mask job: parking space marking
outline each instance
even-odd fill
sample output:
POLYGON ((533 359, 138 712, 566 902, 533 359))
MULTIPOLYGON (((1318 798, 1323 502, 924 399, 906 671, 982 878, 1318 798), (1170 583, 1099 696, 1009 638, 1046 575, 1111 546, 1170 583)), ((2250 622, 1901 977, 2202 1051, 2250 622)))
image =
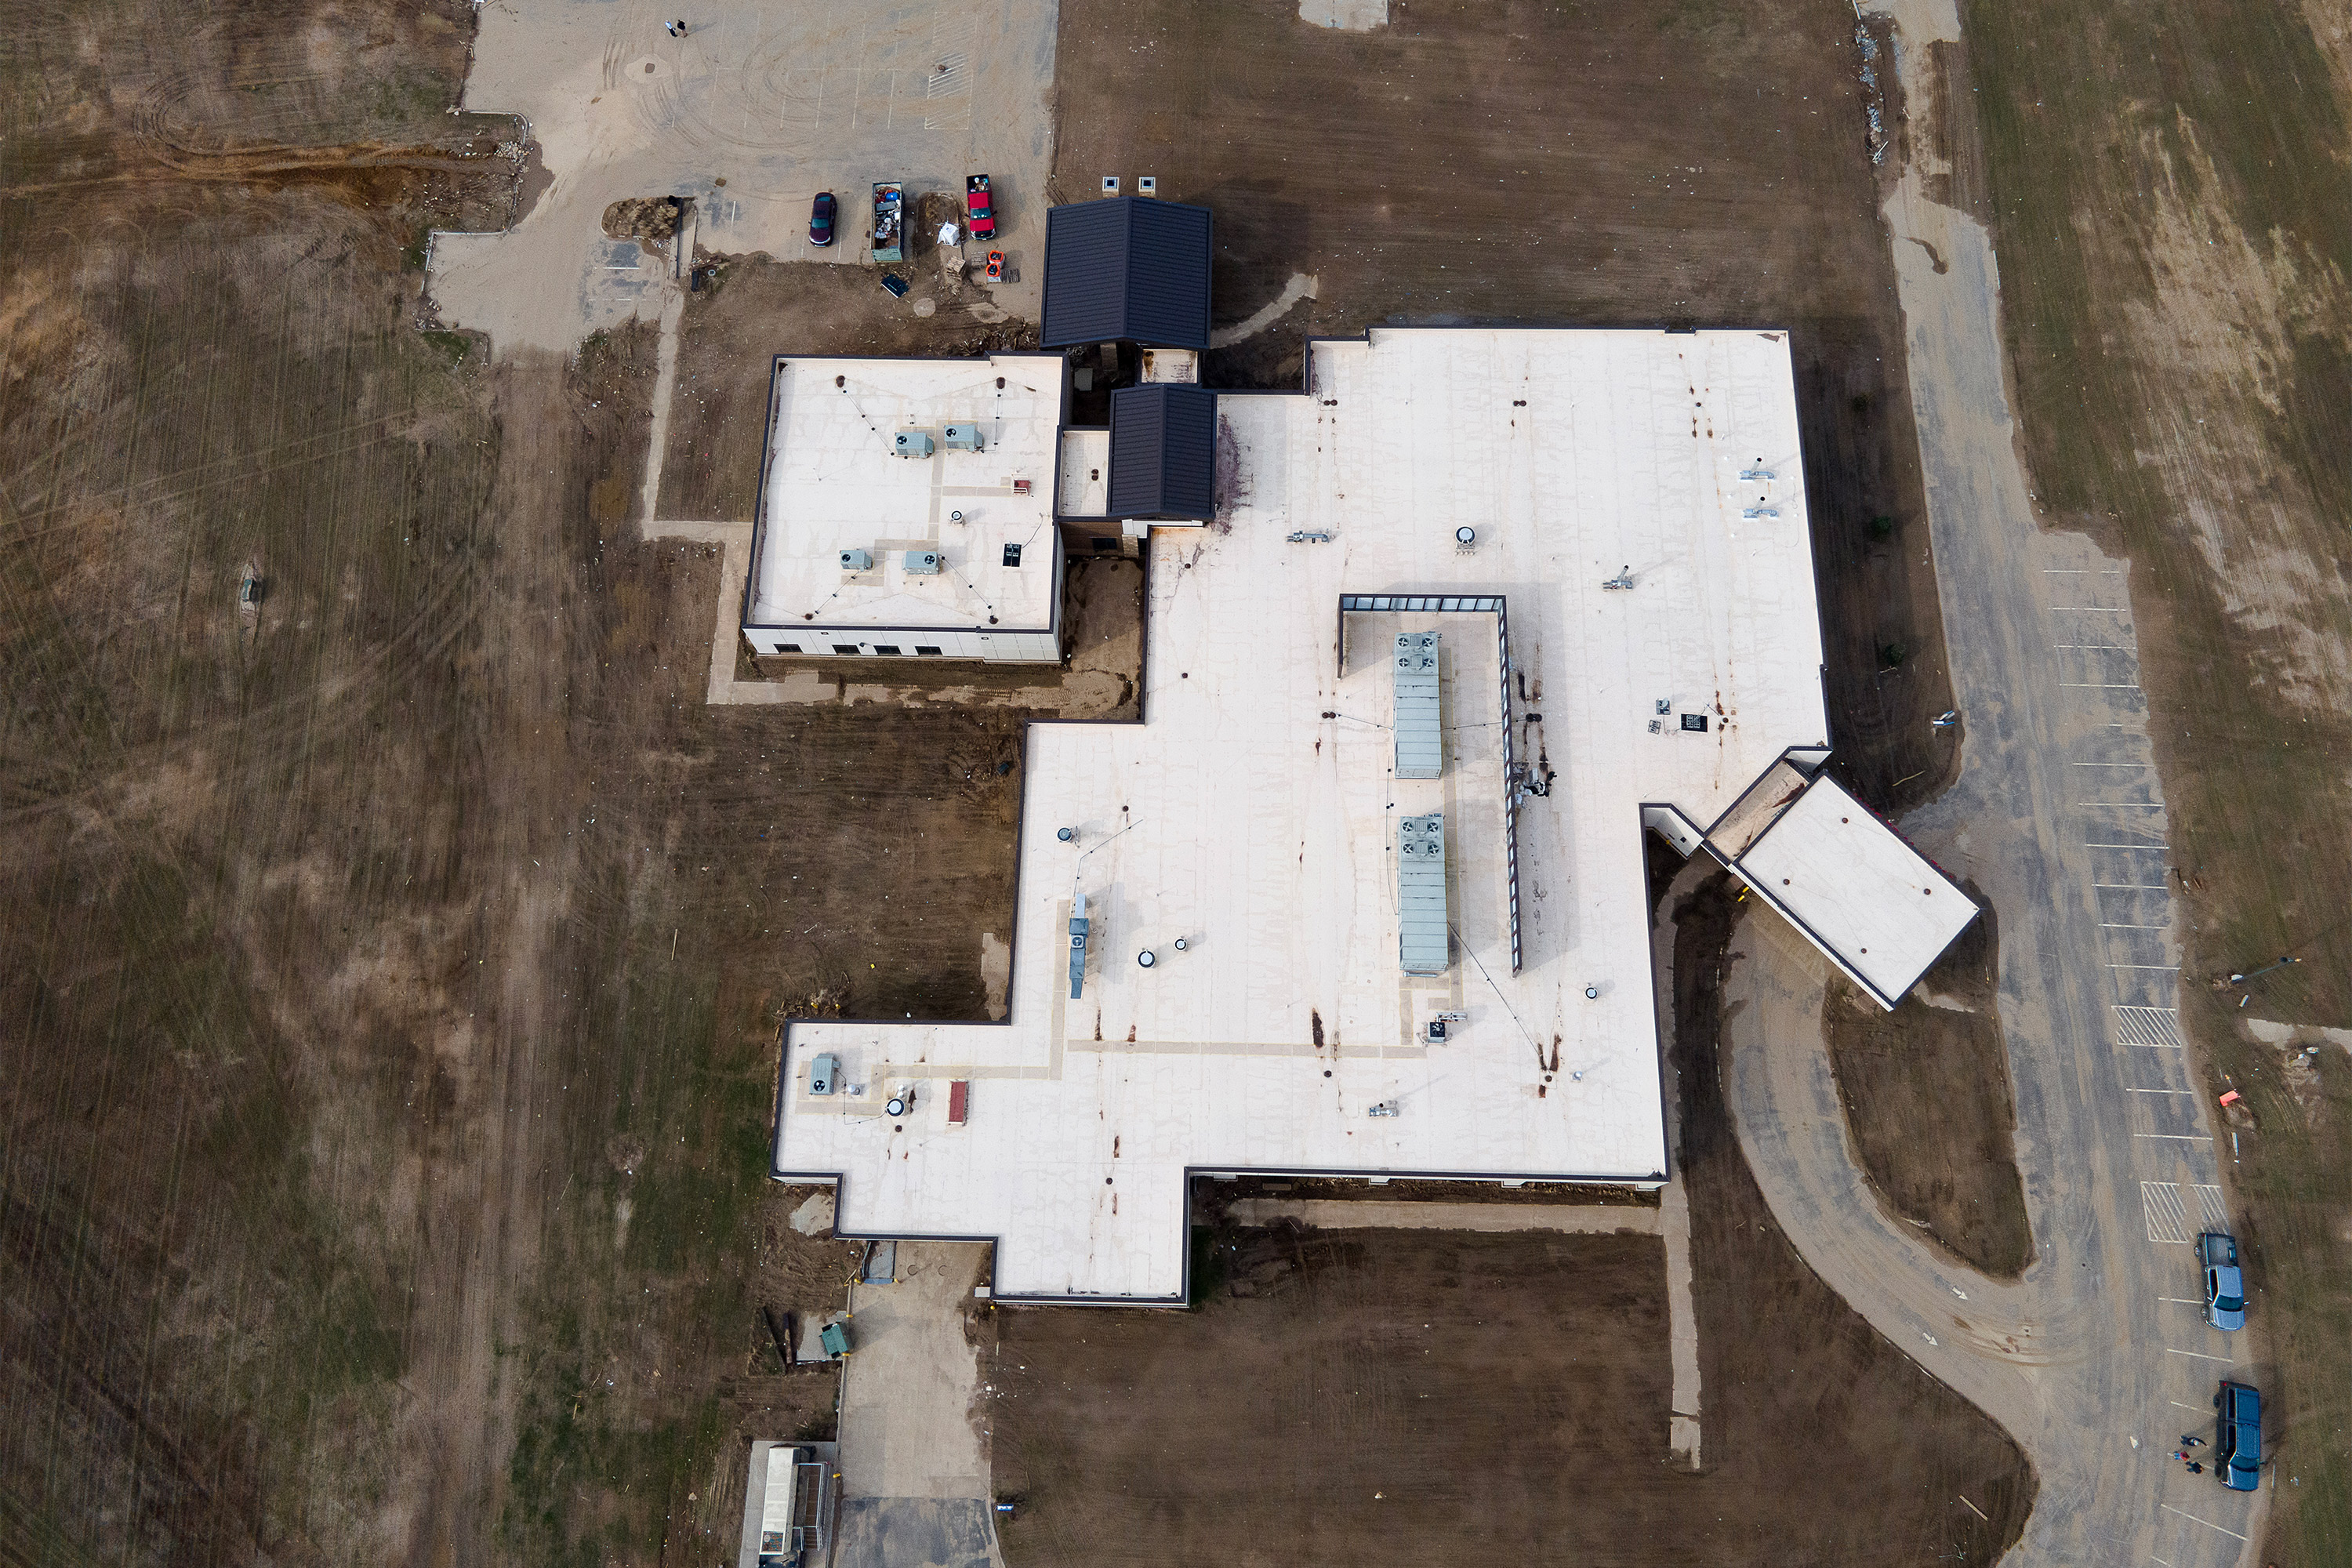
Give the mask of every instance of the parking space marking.
POLYGON ((2161 1302, 2174 1304, 2185 1304, 2201 1307, 2205 1304, 2200 1300, 2193 1299, 2169 1298, 2157 1298, 2161 1302))
POLYGON ((2243 1542, 2250 1539, 2224 1526, 2173 1508, 2169 1505, 2159 1504, 2163 1510, 2230 1536, 2243 1542))
POLYGON ((2177 973, 2181 966, 2177 965, 2126 963, 2111 963, 2105 966, 2114 969, 2151 970, 2177 973))
POLYGON ((2209 1141, 2205 1134, 2167 1134, 2141 1132, 2133 1134, 2134 1138, 2142 1139, 2204 1142, 2209 1141))
POLYGON ((2179 1028, 2177 1009, 2171 1008, 2118 1004, 2113 1006, 2117 1018, 2118 1038, 2122 1043, 2139 1046, 2179 1047, 2184 1043, 2179 1028))
POLYGON ((2125 929, 2147 931, 2164 931, 2169 929, 2168 924, 2139 924, 2121 922, 2099 922, 2101 929, 2125 929))
POLYGON ((2231 1358, 2168 1348, 2165 1352, 2182 1356, 2216 1362, 2225 1364, 2235 1364, 2231 1358))
POLYGON ((2167 848, 2167 845, 2160 843, 2105 843, 2086 841, 2084 847, 2095 848, 2106 848, 2162 851, 2167 848))
POLYGON ((2196 1184, 2193 1189, 2197 1194, 2201 1220, 2208 1228, 2216 1228, 2226 1226, 2229 1217, 2221 1189, 2218 1184, 2196 1184))
POLYGON ((2168 890, 2164 884, 2117 884, 2094 883, 2095 889, 2140 890, 2168 890))
MULTIPOLYGON (((2211 1407, 2189 1405, 2176 1400, 2168 1399, 2167 1403, 2179 1408, 2208 1415, 2211 1415, 2211 1407)), ((2201 1306, 2202 1302, 2195 1303, 2201 1306)))
POLYGON ((2132 1087, 2127 1089, 2127 1092, 2178 1096, 2189 1096, 2195 1094, 2195 1090, 2186 1089, 2155 1089, 2132 1087))
POLYGON ((2152 1243, 2188 1245, 2189 1241, 2187 1208, 2176 1183, 2142 1181, 2141 1184, 2147 1237, 2152 1243))

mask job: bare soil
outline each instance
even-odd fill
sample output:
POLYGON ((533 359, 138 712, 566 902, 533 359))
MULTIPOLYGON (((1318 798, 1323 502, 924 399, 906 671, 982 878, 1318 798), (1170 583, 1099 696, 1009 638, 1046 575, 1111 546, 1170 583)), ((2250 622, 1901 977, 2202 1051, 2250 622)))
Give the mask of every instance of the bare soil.
POLYGON ((1295 271, 1317 278, 1319 290, 1261 334, 1206 356, 1202 376, 1210 385, 1297 385, 1307 334, 1353 335, 1381 322, 1757 325, 1790 329, 1820 586, 1832 736, 1839 775, 1883 812, 1930 799, 1948 781, 1956 749, 1927 722, 1950 705, 1894 279, 1871 161, 1854 13, 1843 0, 1772 6, 1735 0, 1672 0, 1659 6, 1396 0, 1388 27, 1360 34, 1309 26, 1288 0, 1066 0, 1058 36, 1055 200, 1085 200, 1104 173, 1154 174, 1160 195, 1213 210, 1217 322, 1240 321, 1276 297, 1295 271))
POLYGON ((485 364, 474 339, 416 330, 424 229, 504 222, 520 165, 492 150, 514 127, 451 116, 472 13, 432 5, 265 7, 214 19, 161 7, 83 26, 13 16, 0 227, 0 1224, 10 1260, 0 1340, 0 1519, 37 1561, 176 1562, 709 1561, 735 1540, 740 1439, 829 1428, 831 1375, 781 1372, 761 1311, 838 1306, 853 1249, 785 1225, 800 1195, 764 1178, 778 1025, 793 1011, 982 1016, 984 933, 1005 931, 1020 758, 1016 715, 704 707, 717 561, 708 547, 636 543, 629 514, 649 426, 652 331, 593 339, 576 357, 485 364), (253 614, 236 604, 248 568, 262 588, 253 614))
POLYGON ((2008 343, 2029 475, 2052 525, 2084 530, 2127 557, 2149 731, 2164 784, 2184 945, 2180 1011, 2211 1093, 2234 1086, 2248 1096, 2228 1179, 2280 1371, 2263 1390, 2280 1463, 2297 1483, 2279 1488, 2261 1555, 2285 1566, 2352 1561, 2352 1162, 2344 1062, 2328 1048, 2292 1090, 2280 1053, 2238 1032, 2238 1009, 2294 1023, 2352 1026, 2352 588, 2343 570, 2343 522, 2352 509, 2352 301, 2343 261, 2352 251, 2352 190, 2318 174, 2352 159, 2352 37, 2340 6, 2225 3, 2143 11, 2099 2, 2078 9, 2060 29, 2013 7, 1964 4, 1965 57, 1945 60, 1951 101, 1974 106, 1938 132, 1964 157, 1980 148, 1984 203, 2000 256, 2008 343), (2225 977, 2284 954, 2300 961, 2233 990, 2225 977))
POLYGON ((1008 1563, 1076 1565, 1219 1562, 1264 1565, 1465 1560, 1641 1564, 1993 1563, 2020 1532, 2035 1492, 2030 1467, 2004 1433, 1869 1328, 1807 1269, 1779 1233, 1741 1158, 1716 1079, 1720 973, 1732 909, 1720 879, 1705 886, 1680 917, 1675 960, 1679 1073, 1703 1385, 1703 1469, 1694 1475, 1671 1456, 1663 1246, 1647 1237, 1201 1228, 1193 1244, 1203 1299, 1188 1313, 1001 1308, 981 1328, 997 1486, 1020 1510, 1002 1529, 1008 1563))
POLYGON ((1863 1167, 1883 1205, 1962 1261, 1994 1278, 2016 1278, 2032 1259, 2034 1249, 2014 1152, 2015 1114, 2004 1040, 1996 1007, 1998 948, 1993 911, 1988 907, 1895 1010, 1887 1012, 1843 978, 1832 978, 1823 1003, 1823 1026, 1846 1123, 1863 1167))

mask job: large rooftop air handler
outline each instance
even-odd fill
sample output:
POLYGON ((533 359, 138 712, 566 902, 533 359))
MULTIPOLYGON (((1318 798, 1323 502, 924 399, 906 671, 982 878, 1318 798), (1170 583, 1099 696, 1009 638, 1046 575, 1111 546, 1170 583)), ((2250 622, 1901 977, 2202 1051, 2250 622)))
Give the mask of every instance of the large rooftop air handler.
POLYGON ((1437 779, 1444 772, 1444 749, 1438 663, 1439 633, 1401 634, 1396 639, 1394 663, 1395 688, 1394 721, 1395 776, 1402 779, 1437 779))
POLYGON ((1450 952, 1443 814, 1401 819, 1399 834, 1399 898, 1401 964, 1407 974, 1440 974, 1449 968, 1450 952))

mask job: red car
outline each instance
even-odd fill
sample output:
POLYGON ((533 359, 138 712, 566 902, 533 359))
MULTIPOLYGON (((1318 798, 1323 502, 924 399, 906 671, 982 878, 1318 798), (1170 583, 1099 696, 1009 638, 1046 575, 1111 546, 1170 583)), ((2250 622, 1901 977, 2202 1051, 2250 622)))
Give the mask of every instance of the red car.
POLYGON ((967 192, 968 225, 971 235, 974 239, 982 240, 992 238, 996 231, 989 178, 985 174, 967 177, 967 192))

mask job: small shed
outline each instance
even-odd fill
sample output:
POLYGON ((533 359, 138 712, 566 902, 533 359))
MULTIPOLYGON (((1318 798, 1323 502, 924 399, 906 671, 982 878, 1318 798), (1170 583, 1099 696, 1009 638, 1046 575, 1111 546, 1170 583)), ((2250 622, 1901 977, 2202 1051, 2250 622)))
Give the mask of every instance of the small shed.
POLYGON ((1193 384, 1160 383, 1117 390, 1110 397, 1110 459, 1108 495, 1108 515, 1123 519, 1206 521, 1213 517, 1217 427, 1216 394, 1193 384))
POLYGON ((1209 346, 1213 221, 1208 208, 1141 197, 1125 197, 1055 206, 1048 210, 1042 342, 1048 348, 1126 340, 1148 346, 1205 351, 1209 346))

